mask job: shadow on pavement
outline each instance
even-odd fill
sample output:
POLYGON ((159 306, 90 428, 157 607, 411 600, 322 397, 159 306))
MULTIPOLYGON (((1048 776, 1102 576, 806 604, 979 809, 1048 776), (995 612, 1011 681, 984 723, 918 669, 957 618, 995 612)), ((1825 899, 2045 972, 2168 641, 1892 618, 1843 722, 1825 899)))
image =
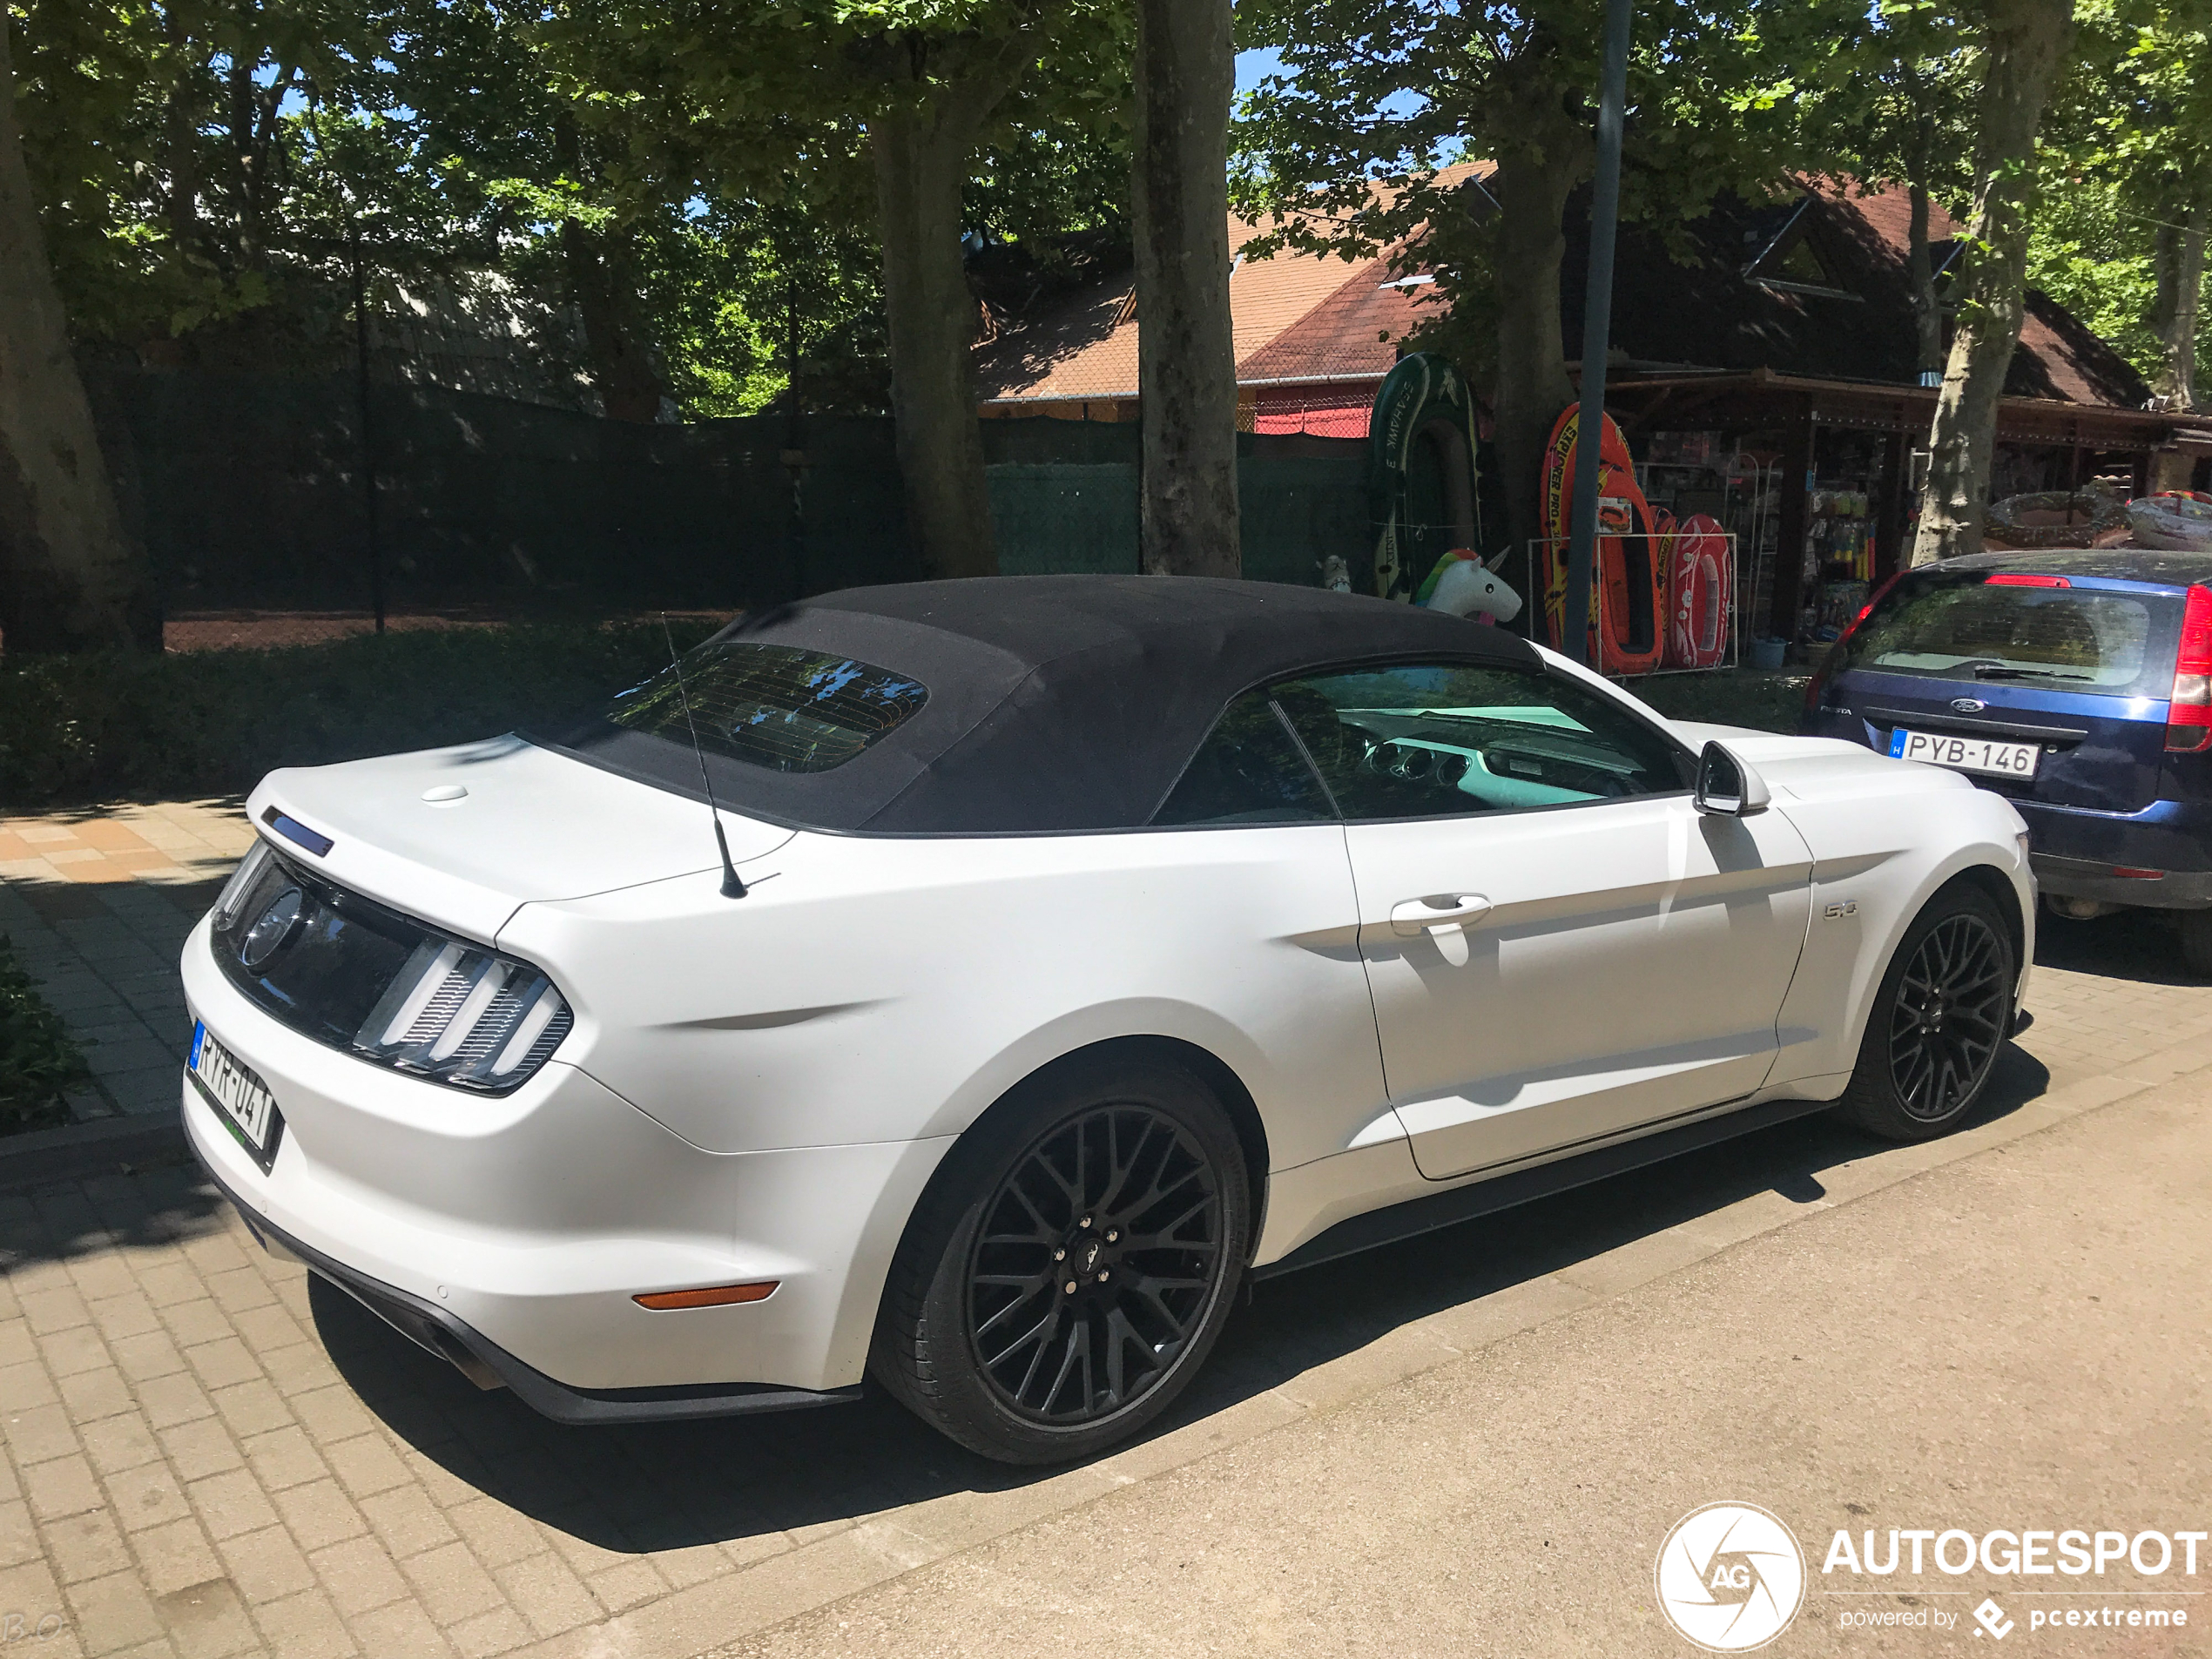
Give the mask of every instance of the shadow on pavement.
POLYGON ((2037 918, 2036 965, 2139 983, 2170 986, 2198 986, 2206 981, 2188 969, 2182 959, 2173 913, 2132 909, 2087 921, 2068 921, 2046 911, 2037 918))
MULTIPOLYGON (((624 1554, 761 1538, 845 1521, 947 1493, 1015 1489, 1041 1474, 1002 1468, 962 1453, 876 1392, 859 1404, 792 1414, 666 1425, 583 1428, 551 1424, 503 1392, 485 1393, 389 1329, 341 1292, 319 1281, 312 1288, 316 1325, 342 1375, 390 1427, 458 1479, 506 1504, 599 1548, 624 1554)), ((1155 1433, 1199 1421, 1414 1320, 1576 1263, 1769 1189, 1806 1204, 1825 1196, 1820 1173, 1884 1153, 1882 1144, 1824 1115, 1791 1123, 1553 1198, 1262 1284, 1234 1316, 1206 1370, 1155 1433)), ((2009 1045, 1977 1123, 2002 1117, 2043 1092, 2049 1074, 2027 1053, 2009 1045)))

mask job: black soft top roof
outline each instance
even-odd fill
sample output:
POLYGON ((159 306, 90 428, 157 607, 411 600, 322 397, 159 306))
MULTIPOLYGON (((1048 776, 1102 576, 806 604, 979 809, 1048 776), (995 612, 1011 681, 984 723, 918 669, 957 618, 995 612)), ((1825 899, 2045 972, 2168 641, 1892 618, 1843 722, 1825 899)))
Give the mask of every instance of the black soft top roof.
MULTIPOLYGON (((886 835, 1099 832, 1148 823, 1230 700, 1251 687, 1316 668, 1416 658, 1534 670, 1540 660, 1531 645, 1501 630, 1401 604, 1270 583, 1173 577, 1054 576, 969 579, 848 590, 807 600, 748 629, 739 623, 716 637, 837 652, 916 679, 928 691, 924 707, 856 758, 821 773, 784 773, 709 752, 716 799, 735 812, 806 827, 886 835)), ((698 764, 687 745, 595 718, 541 742, 648 783, 700 798, 698 764)))

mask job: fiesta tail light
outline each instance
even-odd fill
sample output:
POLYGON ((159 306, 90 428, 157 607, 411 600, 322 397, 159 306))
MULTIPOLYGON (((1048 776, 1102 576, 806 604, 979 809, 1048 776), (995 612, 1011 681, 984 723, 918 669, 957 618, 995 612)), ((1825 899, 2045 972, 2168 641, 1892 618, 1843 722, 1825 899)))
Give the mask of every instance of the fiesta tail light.
POLYGON ((2048 589, 2071 589, 2070 578, 2061 576, 2016 573, 1997 573, 1987 577, 1984 585, 2048 589))
POLYGON ((1881 582, 1838 637, 1809 680, 1803 711, 1808 718, 1817 711, 1821 698, 1837 670, 1842 664, 1850 644, 1892 589, 1907 572, 1900 568, 1881 582))
POLYGON ((2212 745, 2212 588, 2193 583, 2187 591, 2163 747, 2169 752, 2195 752, 2212 745))

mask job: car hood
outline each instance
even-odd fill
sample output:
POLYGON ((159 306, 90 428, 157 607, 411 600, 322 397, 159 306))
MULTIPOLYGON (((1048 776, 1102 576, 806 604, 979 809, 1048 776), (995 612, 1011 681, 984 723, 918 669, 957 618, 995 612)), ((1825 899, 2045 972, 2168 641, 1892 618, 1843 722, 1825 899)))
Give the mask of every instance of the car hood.
MULTIPOLYGON (((268 774, 248 799, 249 816, 264 839, 343 886, 411 914, 489 943, 522 904, 585 896, 713 868, 718 860, 708 810, 703 803, 629 779, 510 736, 468 745, 268 774), (271 813, 287 817, 331 845, 320 855, 272 827, 271 813)), ((792 830, 725 812, 720 814, 733 860, 742 862, 773 851, 792 837, 792 830)))

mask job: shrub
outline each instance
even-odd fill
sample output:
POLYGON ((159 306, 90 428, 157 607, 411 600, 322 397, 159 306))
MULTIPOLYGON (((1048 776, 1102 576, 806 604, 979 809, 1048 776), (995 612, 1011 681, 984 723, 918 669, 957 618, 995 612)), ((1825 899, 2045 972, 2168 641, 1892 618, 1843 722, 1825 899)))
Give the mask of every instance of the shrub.
POLYGON ((62 1091, 88 1076, 82 1055, 61 1019, 40 997, 32 981, 16 964, 7 936, 0 934, 0 1134, 43 1127, 67 1121, 62 1091))

